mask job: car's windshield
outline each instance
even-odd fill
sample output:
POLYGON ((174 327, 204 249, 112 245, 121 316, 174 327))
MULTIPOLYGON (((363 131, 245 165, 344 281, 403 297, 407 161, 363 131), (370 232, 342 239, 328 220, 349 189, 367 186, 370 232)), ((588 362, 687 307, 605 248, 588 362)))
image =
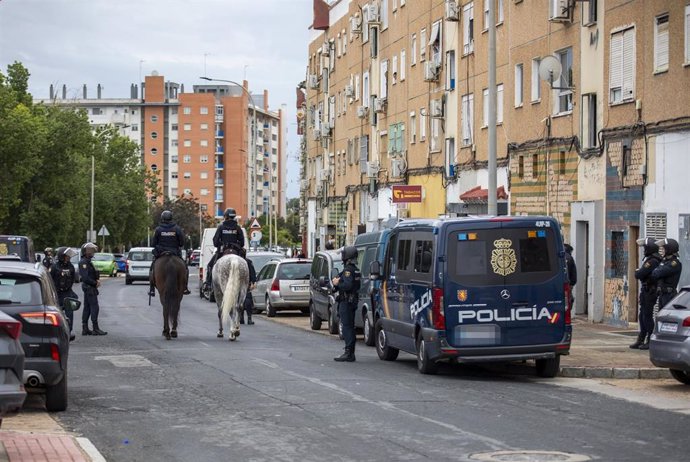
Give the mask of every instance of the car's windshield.
POLYGON ((295 280, 308 280, 310 277, 311 261, 306 261, 302 262, 298 262, 284 263, 279 266, 278 275, 278 279, 295 280))
POLYGON ((251 260, 257 274, 269 261, 274 260, 281 260, 282 258, 278 255, 253 255, 250 253, 246 256, 251 260))
POLYGON ((100 254, 98 253, 94 255, 93 260, 96 261, 110 261, 114 260, 114 256, 111 254, 100 254))
POLYGON ((152 252, 134 251, 133 251, 129 253, 128 260, 133 261, 149 261, 149 262, 153 260, 153 256, 152 252))
POLYGON ((38 280, 33 277, 22 275, 0 274, 0 305, 8 304, 25 305, 38 305, 42 304, 41 288, 38 280))
POLYGON ((2 237, 0 240, 0 256, 4 256, 13 255, 19 256, 22 260, 26 260, 28 256, 28 251, 27 240, 19 238, 14 238, 2 237))

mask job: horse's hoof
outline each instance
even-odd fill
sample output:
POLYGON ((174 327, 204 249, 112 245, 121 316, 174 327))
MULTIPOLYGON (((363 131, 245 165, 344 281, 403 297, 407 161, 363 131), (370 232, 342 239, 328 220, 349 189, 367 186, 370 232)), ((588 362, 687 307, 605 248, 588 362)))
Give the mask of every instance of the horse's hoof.
POLYGON ((236 338, 232 336, 230 336, 229 339, 230 342, 232 342, 236 340, 236 338))
POLYGON ((234 334, 235 337, 239 337, 240 335, 240 331, 236 331, 234 334))
POLYGON ((171 340, 171 336, 170 334, 166 334, 165 336, 166 340, 171 340))
POLYGON ((177 338, 178 337, 177 333, 178 332, 174 330, 170 332, 170 336, 173 338, 177 338))
POLYGON ((169 332, 165 330, 163 330, 162 333, 162 335, 167 337, 168 335, 169 337, 169 332))
POLYGON ((217 338, 222 338, 223 336, 223 331, 221 330, 220 329, 217 333, 217 338))

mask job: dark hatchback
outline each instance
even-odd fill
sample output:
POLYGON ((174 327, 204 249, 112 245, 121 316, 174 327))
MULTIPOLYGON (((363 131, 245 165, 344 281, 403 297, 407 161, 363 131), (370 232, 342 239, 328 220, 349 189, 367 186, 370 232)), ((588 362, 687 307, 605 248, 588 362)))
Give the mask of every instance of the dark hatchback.
POLYGON ((26 397, 26 393, 23 385, 24 353, 19 338, 21 334, 21 323, 0 310, 0 424, 3 417, 13 415, 20 410, 26 397))
MULTIPOLYGON (((67 371, 69 347, 69 329, 67 320, 62 310, 58 305, 57 298, 52 281, 42 265, 21 262, 1 261, 0 266, 0 308, 7 314, 22 323, 20 340, 25 353, 25 358, 23 379, 28 392, 45 392, 47 410, 51 412, 64 411, 67 407, 67 371)), ((73 309, 79 309, 79 302, 73 299, 73 309)))

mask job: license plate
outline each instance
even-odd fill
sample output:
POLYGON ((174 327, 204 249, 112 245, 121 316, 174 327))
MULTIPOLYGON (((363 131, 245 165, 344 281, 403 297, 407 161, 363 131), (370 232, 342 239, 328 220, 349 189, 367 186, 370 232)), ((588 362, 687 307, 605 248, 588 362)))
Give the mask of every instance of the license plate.
POLYGON ((676 333, 679 326, 675 323, 664 322, 660 322, 659 325, 659 332, 666 333, 676 333))
POLYGON ((305 292, 309 290, 309 286, 293 286, 291 287, 294 292, 305 292))

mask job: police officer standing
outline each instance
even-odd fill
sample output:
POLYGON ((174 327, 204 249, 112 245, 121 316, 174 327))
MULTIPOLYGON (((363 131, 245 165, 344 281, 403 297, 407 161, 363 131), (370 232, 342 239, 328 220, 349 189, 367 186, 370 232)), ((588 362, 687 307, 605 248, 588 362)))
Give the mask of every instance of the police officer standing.
POLYGON ((342 249, 341 253, 343 262, 345 263, 344 268, 338 276, 331 280, 338 293, 336 300, 338 301, 338 311, 342 325, 343 336, 345 341, 345 351, 341 356, 333 358, 337 362, 355 362, 355 346, 356 342, 355 331, 355 315, 357 308, 359 292, 361 281, 361 274, 355 263, 358 253, 357 248, 353 246, 347 246, 342 249))
POLYGON ((658 267, 653 270, 652 277, 657 281, 657 291, 659 303, 659 307, 662 308, 677 294, 676 288, 680 279, 682 269, 682 265, 678 257, 679 245, 677 241, 670 238, 655 241, 659 248, 659 254, 662 258, 658 267))
MULTIPOLYGON (((254 306, 251 290, 254 288, 256 280, 256 272, 253 263, 250 258, 245 258, 248 266, 249 272, 249 285, 243 306, 245 311, 247 315, 247 325, 253 325, 254 323, 252 317, 254 306)), ((244 322, 244 314, 242 314, 240 318, 240 323, 243 324, 244 322)))
POLYGON ((653 312, 657 297, 657 285, 655 280, 652 276, 653 271, 657 268, 661 261, 661 257, 658 253, 659 248, 653 238, 637 239, 637 244, 643 247, 644 251, 644 258, 640 267, 635 270, 635 278, 640 282, 639 305, 639 323, 640 331, 636 340, 629 348, 646 350, 649 349, 649 338, 653 332, 654 326, 653 312))
MULTIPOLYGON (((173 220, 173 215, 171 211, 166 210, 161 213, 160 224, 156 227, 152 241, 154 260, 166 252, 176 256, 182 259, 182 249, 184 246, 186 238, 183 231, 173 220)), ((154 265, 152 261, 150 275, 150 285, 149 296, 155 296, 155 286, 153 274, 154 265)), ((187 277, 186 277, 184 294, 187 295, 191 293, 187 286, 189 277, 189 271, 187 267, 187 277)))
POLYGON ((49 247, 44 250, 44 254, 45 254, 44 258, 42 261, 43 266, 49 271, 53 264, 53 249, 49 247))
POLYGON ((84 310, 82 314, 82 335, 107 335, 107 332, 100 330, 98 323, 99 306, 98 299, 98 287, 100 287, 99 273, 94 267, 91 261, 98 248, 95 244, 88 242, 81 247, 81 258, 79 262, 79 271, 82 284, 82 289, 84 293, 84 310), (93 325, 93 331, 89 329, 88 325, 89 317, 93 325))
POLYGON ((64 300, 69 297, 78 298, 72 288, 75 281, 75 269, 71 262, 71 258, 77 254, 73 249, 66 247, 61 247, 57 249, 57 257, 50 269, 50 274, 56 288, 59 304, 63 309, 68 319, 70 330, 70 340, 74 340, 75 336, 73 332, 74 313, 70 307, 64 305, 64 300))
POLYGON ((566 263, 570 288, 570 304, 572 309, 574 302, 574 287, 577 282, 577 270, 576 265, 574 259, 572 255, 573 247, 569 244, 564 244, 566 263))
POLYGON ((227 208, 224 213, 224 221, 218 226, 213 238, 213 245, 217 248, 216 252, 207 266, 206 283, 210 286, 212 279, 212 269, 214 264, 226 249, 233 248, 244 257, 243 253, 244 247, 244 235, 242 229, 236 220, 236 213, 234 208, 227 208))

